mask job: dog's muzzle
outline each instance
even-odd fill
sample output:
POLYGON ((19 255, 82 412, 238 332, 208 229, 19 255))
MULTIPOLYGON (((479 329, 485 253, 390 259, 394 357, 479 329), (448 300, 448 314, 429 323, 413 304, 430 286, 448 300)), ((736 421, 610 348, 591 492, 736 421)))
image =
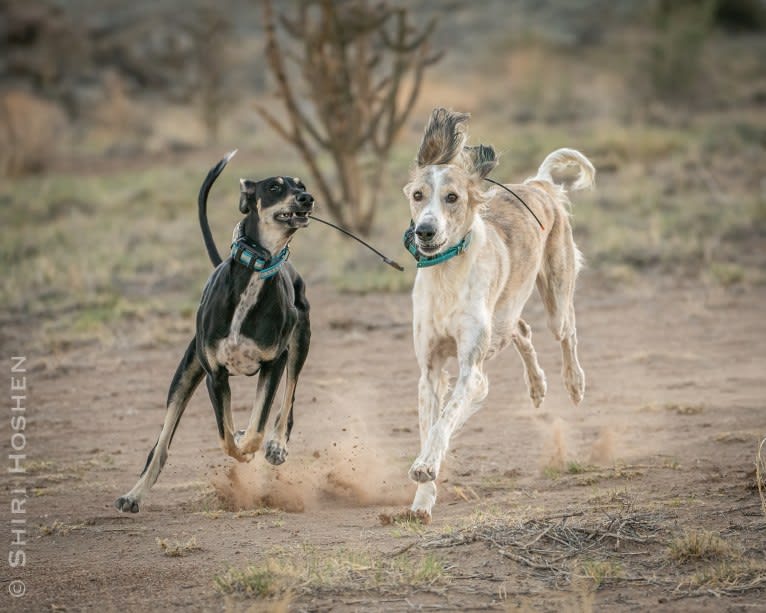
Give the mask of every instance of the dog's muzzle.
POLYGON ((289 209, 281 211, 274 216, 276 220, 286 224, 293 228, 306 227, 309 222, 310 214, 313 210, 314 206, 314 199, 312 195, 307 192, 302 192, 296 196, 294 203, 289 209))
POLYGON ((426 255, 432 254, 438 252, 445 242, 434 242, 437 233, 437 229, 435 225, 427 222, 423 222, 414 227, 415 244, 420 252, 426 255))

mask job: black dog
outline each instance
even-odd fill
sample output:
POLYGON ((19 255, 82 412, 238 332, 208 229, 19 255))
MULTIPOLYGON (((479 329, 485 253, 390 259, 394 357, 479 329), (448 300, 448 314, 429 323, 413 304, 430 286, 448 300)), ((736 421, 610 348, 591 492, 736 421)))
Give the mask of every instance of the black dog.
POLYGON ((130 492, 114 501, 119 511, 138 512, 141 499, 156 481, 167 458, 169 446, 187 403, 204 376, 216 418, 221 445, 226 453, 239 461, 247 461, 261 446, 270 409, 283 372, 287 367, 287 380, 284 399, 265 450, 266 459, 274 465, 284 463, 287 453, 286 446, 293 424, 293 406, 297 379, 307 356, 310 340, 309 309, 303 280, 287 261, 289 241, 295 232, 308 224, 314 201, 299 178, 275 177, 256 182, 241 179, 240 211, 247 216, 236 227, 231 257, 222 262, 214 242, 207 219, 207 197, 211 187, 235 152, 231 152, 211 170, 202 185, 198 198, 200 223, 207 251, 216 269, 206 283, 196 318, 196 333, 178 367, 169 389, 166 417, 159 437, 149 455, 139 480, 130 492), (250 376, 259 373, 256 397, 249 425, 245 431, 234 432, 230 401, 229 376, 242 374, 250 376))

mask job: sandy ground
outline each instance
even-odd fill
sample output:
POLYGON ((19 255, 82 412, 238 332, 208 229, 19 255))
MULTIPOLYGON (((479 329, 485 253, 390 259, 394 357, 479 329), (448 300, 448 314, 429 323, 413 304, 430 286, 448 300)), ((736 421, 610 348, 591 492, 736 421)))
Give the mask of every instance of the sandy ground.
MULTIPOLYGON (((764 287, 726 290, 664 279, 647 280, 637 287, 612 287, 585 271, 578 289, 577 303, 581 361, 588 377, 585 401, 573 408, 562 386, 559 349, 546 327, 536 295, 525 311, 549 386, 542 408, 534 410, 526 394, 519 357, 510 349, 489 364, 490 392, 484 406, 455 438, 440 483, 440 496, 431 526, 382 525, 378 514, 402 511, 415 491, 405 472, 417 452, 416 367, 411 347, 409 295, 340 295, 327 285, 310 286, 313 332, 311 352, 298 389, 295 427, 286 464, 276 469, 260 458, 238 467, 218 449, 214 418, 204 390, 195 395, 178 429, 166 468, 137 515, 119 514, 112 501, 132 486, 162 423, 166 389, 191 330, 191 318, 168 326, 169 340, 157 348, 136 331, 147 321, 119 330, 112 346, 86 345, 51 355, 28 351, 27 475, 4 478, 4 489, 26 487, 26 568, 3 567, 1 609, 14 611, 73 610, 250 610, 278 605, 241 595, 225 595, 216 590, 213 578, 227 570, 310 547, 329 556, 340 549, 371 549, 384 556, 439 556, 445 572, 430 585, 366 589, 353 585, 296 588, 288 598, 290 610, 454 610, 743 611, 766 610, 766 575, 762 569, 707 584, 692 580, 708 563, 675 561, 668 553, 673 538, 690 530, 713 530, 732 546, 727 564, 759 564, 766 550, 766 523, 752 476, 758 441, 766 435, 764 287), (477 525, 571 516, 570 524, 643 511, 653 524, 632 542, 609 540, 617 576, 599 583, 547 571, 512 550, 475 537, 477 525), (198 549, 180 557, 166 557, 156 539, 187 542, 194 536, 198 549), (6 587, 17 578, 26 584, 25 597, 10 598, 6 587), (285 510, 264 514, 235 512, 265 506, 285 510), (461 530, 475 538, 449 539, 461 530)), ((3 321, 5 356, 23 353, 31 321, 3 321)), ((241 377, 232 384, 238 425, 246 422, 255 381, 241 377)), ((8 544, 9 506, 2 506, 8 544)))

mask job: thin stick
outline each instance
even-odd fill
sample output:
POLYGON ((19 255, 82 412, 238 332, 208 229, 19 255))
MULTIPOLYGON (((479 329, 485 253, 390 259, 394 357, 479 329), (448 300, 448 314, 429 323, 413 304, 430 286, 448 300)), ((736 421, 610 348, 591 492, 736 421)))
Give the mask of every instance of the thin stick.
POLYGON ((358 237, 347 230, 332 223, 324 220, 313 215, 310 215, 310 218, 326 225, 332 227, 360 243, 382 258, 385 263, 399 271, 404 271, 404 267, 386 256, 382 253, 358 237))

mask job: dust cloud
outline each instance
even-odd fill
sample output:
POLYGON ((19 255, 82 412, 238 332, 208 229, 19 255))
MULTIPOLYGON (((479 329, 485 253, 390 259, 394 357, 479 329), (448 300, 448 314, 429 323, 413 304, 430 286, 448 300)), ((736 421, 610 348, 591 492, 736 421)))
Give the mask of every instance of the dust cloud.
POLYGON ((543 444, 540 461, 542 467, 559 471, 565 470, 568 462, 580 459, 585 460, 590 464, 601 466, 613 464, 615 460, 616 435, 615 428, 606 426, 600 429, 596 438, 589 446, 585 452, 579 454, 574 451, 571 440, 572 434, 570 426, 561 418, 557 417, 549 424, 541 424, 543 444))
POLYGON ((277 467, 270 465, 259 452, 251 462, 234 464, 213 475, 211 481, 223 506, 231 510, 242 510, 266 507, 292 512, 301 512, 318 508, 325 504, 343 504, 349 506, 394 505, 406 504, 412 496, 412 485, 407 476, 405 458, 396 459, 366 438, 348 432, 343 433, 343 439, 319 444, 315 440, 310 451, 304 454, 292 447, 285 463, 277 467))

